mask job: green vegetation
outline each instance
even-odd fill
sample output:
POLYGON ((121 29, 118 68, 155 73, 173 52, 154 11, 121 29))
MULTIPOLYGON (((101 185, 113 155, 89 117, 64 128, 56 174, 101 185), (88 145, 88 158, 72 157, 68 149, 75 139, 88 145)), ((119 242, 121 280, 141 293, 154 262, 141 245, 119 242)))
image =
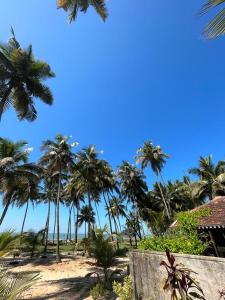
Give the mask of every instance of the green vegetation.
POLYGON ((124 279, 124 280, 123 284, 122 284, 118 282, 114 282, 113 285, 113 290, 118 297, 122 300, 132 300, 133 298, 133 292, 132 281, 130 276, 126 276, 124 279))
POLYGON ((99 282, 90 290, 90 295, 92 296, 93 300, 104 300, 105 298, 104 296, 106 292, 106 289, 103 283, 99 282))
POLYGON ((159 251, 163 252, 168 248, 171 252, 178 253, 182 253, 199 255, 203 253, 206 249, 208 245, 208 242, 203 242, 199 236, 197 231, 197 227, 198 219, 203 216, 210 214, 210 209, 202 209, 195 212, 184 212, 176 214, 177 222, 177 226, 176 228, 161 236, 154 236, 150 238, 146 238, 142 240, 139 244, 139 248, 143 250, 148 250, 159 251))

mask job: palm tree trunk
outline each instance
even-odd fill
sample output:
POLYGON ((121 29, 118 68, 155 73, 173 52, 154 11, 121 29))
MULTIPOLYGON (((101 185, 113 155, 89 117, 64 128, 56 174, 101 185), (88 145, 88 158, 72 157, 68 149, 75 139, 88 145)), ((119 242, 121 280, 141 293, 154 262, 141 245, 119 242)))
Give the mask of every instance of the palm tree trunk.
MULTIPOLYGON (((88 203, 90 211, 91 211, 92 208, 91 203, 90 193, 88 190, 88 203)), ((91 223, 89 219, 88 224, 88 237, 90 237, 91 229, 91 223)))
POLYGON ((22 237, 23 232, 26 219, 27 215, 28 208, 29 204, 29 200, 27 200, 27 202, 24 216, 21 230, 20 237, 22 237))
POLYGON ((57 208, 56 207, 56 202, 55 204, 55 209, 54 222, 53 236, 53 245, 55 242, 55 236, 56 222, 56 217, 57 211, 56 213, 57 208))
POLYGON ((67 235, 66 240, 68 241, 70 237, 71 231, 71 218, 72 204, 69 209, 69 217, 68 222, 67 235))
POLYGON ((159 175, 155 174, 156 178, 156 180, 158 187, 160 191, 160 192, 164 205, 168 219, 171 220, 171 216, 166 202, 165 198, 163 194, 163 192, 161 188, 160 183, 158 181, 158 176, 159 175))
POLYGON ((46 223, 46 229, 45 242, 44 253, 48 252, 47 251, 48 239, 49 231, 50 215, 50 211, 51 203, 49 198, 48 200, 48 211, 46 223))
MULTIPOLYGON (((111 218, 110 213, 109 206, 105 197, 105 195, 103 192, 103 196, 107 210, 108 213, 109 223, 111 235, 113 235, 111 218)), ((112 242, 113 240, 113 236, 112 237, 112 242)))
POLYGON ((57 235, 56 252, 56 260, 57 262, 61 262, 59 246, 60 231, 59 222, 59 207, 60 201, 61 185, 61 170, 59 171, 58 188, 57 200, 56 207, 56 223, 57 235))
POLYGON ((11 196, 10 196, 7 201, 2 214, 0 220, 0 226, 1 226, 7 212, 11 202, 11 196))
MULTIPOLYGON (((76 220, 74 215, 75 227, 75 234, 74 239, 75 237, 75 243, 79 242, 78 241, 78 225, 79 211, 79 206, 77 206, 76 209, 76 220)), ((75 205, 74 207, 74 214, 75 212, 75 205)))
POLYGON ((99 226, 100 230, 101 229, 101 225, 100 221, 99 214, 96 201, 94 201, 95 205, 95 208, 98 220, 99 226))
POLYGON ((85 240, 86 238, 86 221, 85 223, 85 240))

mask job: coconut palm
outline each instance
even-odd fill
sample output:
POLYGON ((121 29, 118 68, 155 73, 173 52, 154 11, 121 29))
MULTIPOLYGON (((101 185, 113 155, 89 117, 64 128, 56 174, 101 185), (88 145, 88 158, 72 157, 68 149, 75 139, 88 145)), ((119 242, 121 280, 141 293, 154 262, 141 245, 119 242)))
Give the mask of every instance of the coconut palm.
POLYGON ((106 7, 105 0, 57 0, 57 4, 58 8, 62 8, 63 9, 67 12, 69 12, 69 22, 71 22, 75 20, 79 11, 86 13, 86 12, 90 6, 94 7, 94 8, 100 16, 104 22, 108 15, 106 7))
MULTIPOLYGON (((104 165, 103 160, 99 159, 99 155, 101 152, 96 150, 94 146, 90 146, 83 149, 76 154, 76 164, 74 169, 74 173, 77 178, 79 182, 79 189, 83 191, 87 195, 88 201, 89 209, 92 210, 92 203, 98 201, 100 194, 102 190, 102 171, 104 171, 104 165)), ((88 225, 88 236, 90 236, 91 229, 91 222, 88 225)))
POLYGON ((34 102, 37 97, 47 104, 51 105, 53 101, 53 97, 49 88, 43 84, 44 80, 54 77, 54 73, 52 72, 50 67, 46 62, 36 59, 33 54, 32 47, 31 45, 26 49, 22 49, 15 37, 13 30, 12 33, 12 38, 10 38, 7 44, 1 44, 0 47, 0 119, 2 116, 3 112, 11 106, 15 109, 19 120, 24 120, 33 121, 37 117, 37 113, 34 102))
POLYGON ((9 207, 13 202, 19 200, 23 202, 28 199, 32 189, 37 186, 40 179, 40 175, 41 171, 37 165, 27 162, 31 148, 24 148, 27 144, 26 142, 22 141, 15 143, 9 140, 0 138, 0 191, 3 195, 3 200, 4 209, 2 215, 0 219, 0 226, 3 221, 9 207))
POLYGON ((199 181, 197 185, 198 189, 198 193, 200 197, 208 197, 211 201, 215 196, 220 195, 225 195, 225 161, 220 161, 219 160, 217 164, 213 164, 212 155, 205 157, 200 157, 199 161, 198 162, 198 167, 192 168, 189 169, 189 173, 193 175, 196 175, 199 179, 199 181))
MULTIPOLYGON (((137 219, 137 223, 139 224, 139 214, 140 216, 139 210, 141 210, 144 206, 144 202, 146 197, 147 187, 146 183, 145 182, 145 177, 142 171, 137 169, 135 166, 131 165, 128 161, 124 161, 119 168, 117 174, 121 188, 121 192, 122 196, 126 198, 133 206, 135 210, 135 214, 137 219)), ((141 238, 141 232, 140 227, 138 233, 140 240, 141 238)))
POLYGON ((146 141, 142 147, 138 149, 136 159, 137 163, 141 163, 142 170, 143 169, 145 169, 149 164, 156 178, 156 181, 160 190, 161 195, 165 208, 167 216, 170 221, 171 217, 171 214, 169 204, 166 200, 165 198, 158 179, 159 175, 161 176, 162 182, 163 180, 161 172, 166 162, 166 159, 170 158, 169 157, 169 155, 163 152, 160 146, 154 146, 152 142, 150 141, 146 141))
POLYGON ((209 12, 209 11, 218 7, 220 7, 221 8, 214 18, 209 22, 204 31, 205 34, 207 38, 215 38, 224 34, 225 32, 225 8, 224 6, 225 0, 208 0, 208 2, 202 7, 201 12, 203 14, 209 12))
POLYGON ((58 181, 56 205, 56 216, 57 234, 56 257, 57 262, 61 261, 60 257, 59 248, 59 236, 60 232, 59 227, 59 206, 61 197, 62 189, 62 184, 63 176, 73 171, 74 163, 74 155, 72 152, 72 148, 78 143, 71 143, 73 144, 68 143, 69 137, 60 135, 56 135, 55 140, 47 140, 43 142, 41 149, 44 153, 40 160, 40 164, 44 166, 52 176, 57 177, 58 181))
POLYGON ((86 206, 81 207, 79 216, 78 217, 78 226, 81 227, 84 223, 85 225, 85 239, 87 235, 87 233, 86 224, 90 224, 94 225, 95 223, 95 214, 93 210, 89 205, 84 205, 86 206))
POLYGON ((111 198, 109 204, 110 202, 109 212, 112 217, 114 220, 115 228, 116 226, 116 219, 117 219, 119 224, 120 232, 122 231, 121 228, 122 228, 120 222, 120 217, 126 217, 126 208, 124 204, 122 199, 114 196, 114 197, 111 198))

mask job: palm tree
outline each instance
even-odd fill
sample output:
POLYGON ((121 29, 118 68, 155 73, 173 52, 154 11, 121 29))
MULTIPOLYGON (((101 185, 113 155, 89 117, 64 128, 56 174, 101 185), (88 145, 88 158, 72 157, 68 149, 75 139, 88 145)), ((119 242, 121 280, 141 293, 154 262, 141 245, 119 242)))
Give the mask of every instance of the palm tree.
MULTIPOLYGON (((79 183, 79 190, 81 190, 87 195, 88 201, 89 209, 92 210, 92 202, 98 200, 100 196, 102 189, 102 180, 101 182, 103 168, 104 168, 103 160, 99 159, 98 156, 101 152, 96 150, 94 146, 90 146, 80 151, 76 154, 76 164, 74 170, 74 175, 76 176, 79 183)), ((88 223, 88 236, 90 236, 91 230, 90 231, 91 223, 88 223)))
POLYGON ((189 173, 193 175, 196 175, 199 179, 199 181, 197 185, 198 189, 198 193, 200 197, 208 197, 211 201, 215 196, 220 195, 225 195, 225 161, 220 161, 215 165, 212 160, 212 155, 205 157, 200 157, 199 161, 198 162, 198 167, 193 168, 189 169, 189 173))
MULTIPOLYGON (((137 221, 138 225, 139 223, 139 214, 140 216, 139 210, 140 210, 144 207, 145 197, 146 199, 147 186, 145 181, 145 177, 142 171, 138 170, 135 166, 131 165, 128 161, 124 161, 119 168, 117 174, 120 183, 121 189, 121 193, 128 201, 132 203, 132 204, 135 209, 135 214, 137 221)), ((142 238, 141 233, 140 226, 139 229, 137 233, 140 239, 142 238)))
POLYGON ((11 140, 0 138, 0 192, 3 193, 3 199, 4 209, 2 215, 0 219, 0 226, 3 221, 8 209, 10 205, 14 201, 19 200, 24 201, 28 199, 32 188, 36 187, 40 179, 40 175, 41 171, 37 165, 27 162, 31 148, 24 148, 28 144, 24 141, 20 141, 14 144, 11 140))
POLYGON ((68 144, 69 137, 60 135, 57 135, 54 141, 50 140, 44 141, 41 149, 44 153, 40 160, 40 164, 44 166, 53 176, 57 176, 58 182, 58 187, 56 203, 56 218, 57 234, 56 257, 57 262, 61 261, 60 257, 59 248, 59 237, 60 233, 59 226, 59 206, 61 197, 62 187, 62 182, 63 176, 69 172, 72 172, 74 165, 74 154, 72 153, 72 149, 77 143, 68 144))
MULTIPOLYGON (((205 29, 204 32, 207 38, 215 38, 220 36, 224 34, 225 32, 225 9, 224 6, 208 24, 205 29)), ((208 0, 208 2, 204 5, 203 6, 201 10, 201 14, 207 13, 208 12, 212 9, 217 8, 217 6, 221 7, 224 4, 225 0, 208 0)))
POLYGON ((80 209, 80 213, 78 217, 78 225, 79 227, 82 226, 83 222, 85 225, 85 239, 87 235, 86 224, 95 224, 95 214, 93 210, 89 205, 85 205, 80 209))
POLYGON ((67 12, 69 12, 69 21, 70 23, 75 20, 79 11, 86 13, 87 9, 88 11, 89 6, 93 6, 104 22, 108 15, 105 3, 105 0, 57 0, 57 4, 58 8, 62 8, 63 9, 67 12))
POLYGON ((115 196, 110 199, 110 203, 109 212, 113 219, 114 219, 115 229, 116 227, 116 219, 114 218, 117 218, 119 224, 120 232, 122 232, 122 228, 120 222, 120 217, 126 217, 126 211, 125 213, 126 208, 124 204, 123 205, 123 200, 115 196))
POLYGON ((162 175, 161 173, 162 169, 166 162, 166 159, 170 158, 169 157, 169 155, 164 153, 161 148, 160 146, 154 146, 151 141, 146 141, 142 147, 138 149, 136 159, 137 163, 141 163, 141 164, 142 169, 144 169, 149 165, 150 165, 156 178, 156 181, 160 190, 161 196, 164 203, 164 204, 168 219, 171 220, 171 215, 169 205, 169 203, 167 203, 160 185, 158 181, 159 174, 161 176, 162 182, 163 180, 162 175))
POLYGON ((55 76, 50 67, 46 62, 35 59, 33 55, 32 47, 31 45, 26 49, 22 49, 15 37, 13 30, 12 31, 12 38, 10 38, 7 44, 1 44, 0 47, 0 119, 1 119, 3 112, 11 106, 15 109, 19 120, 24 120, 33 121, 37 117, 37 113, 34 102, 35 98, 40 98, 45 104, 51 105, 53 101, 53 97, 49 88, 42 82, 47 79, 55 76))

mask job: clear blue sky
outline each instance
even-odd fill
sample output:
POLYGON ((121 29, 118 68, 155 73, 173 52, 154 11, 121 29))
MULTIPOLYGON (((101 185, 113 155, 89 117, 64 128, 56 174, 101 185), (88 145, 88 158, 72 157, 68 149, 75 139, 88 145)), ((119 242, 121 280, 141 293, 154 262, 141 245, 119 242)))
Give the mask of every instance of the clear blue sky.
MULTIPOLYGON (((38 119, 32 123, 18 121, 13 111, 6 112, 0 125, 0 135, 14 140, 26 139, 34 149, 31 160, 37 160, 39 156, 39 147, 42 140, 53 137, 58 133, 72 135, 74 139, 79 141, 81 146, 95 144, 97 148, 104 151, 104 156, 115 168, 123 160, 133 160, 137 148, 147 139, 152 139, 156 144, 160 144, 171 157, 164 170, 164 177, 173 179, 181 177, 190 166, 196 165, 199 156, 213 154, 215 160, 225 158, 225 140, 224 136, 225 126, 225 65, 224 56, 225 38, 209 41, 203 39, 201 33, 208 16, 198 17, 197 12, 203 1, 182 1, 153 1, 109 0, 108 5, 110 16, 104 24, 92 9, 86 15, 80 14, 76 22, 69 26, 66 20, 66 14, 54 6, 56 1, 20 0, 1 1, 0 10, 0 40, 6 42, 10 35, 10 26, 13 26, 18 39, 24 47, 31 42, 36 56, 49 62, 58 77, 48 82, 55 96, 54 106, 49 107, 37 101, 38 119)), ((46 208, 41 206, 34 210, 30 210, 25 229, 38 229, 43 227, 46 215, 46 208)), ((20 229, 24 209, 14 209, 9 211, 2 228, 20 229)), ((61 233, 66 231, 67 212, 62 208, 61 217, 61 233)), ((153 177, 150 173, 147 181, 152 183, 153 177)), ((104 216, 103 210, 101 210, 102 221, 104 216)))

